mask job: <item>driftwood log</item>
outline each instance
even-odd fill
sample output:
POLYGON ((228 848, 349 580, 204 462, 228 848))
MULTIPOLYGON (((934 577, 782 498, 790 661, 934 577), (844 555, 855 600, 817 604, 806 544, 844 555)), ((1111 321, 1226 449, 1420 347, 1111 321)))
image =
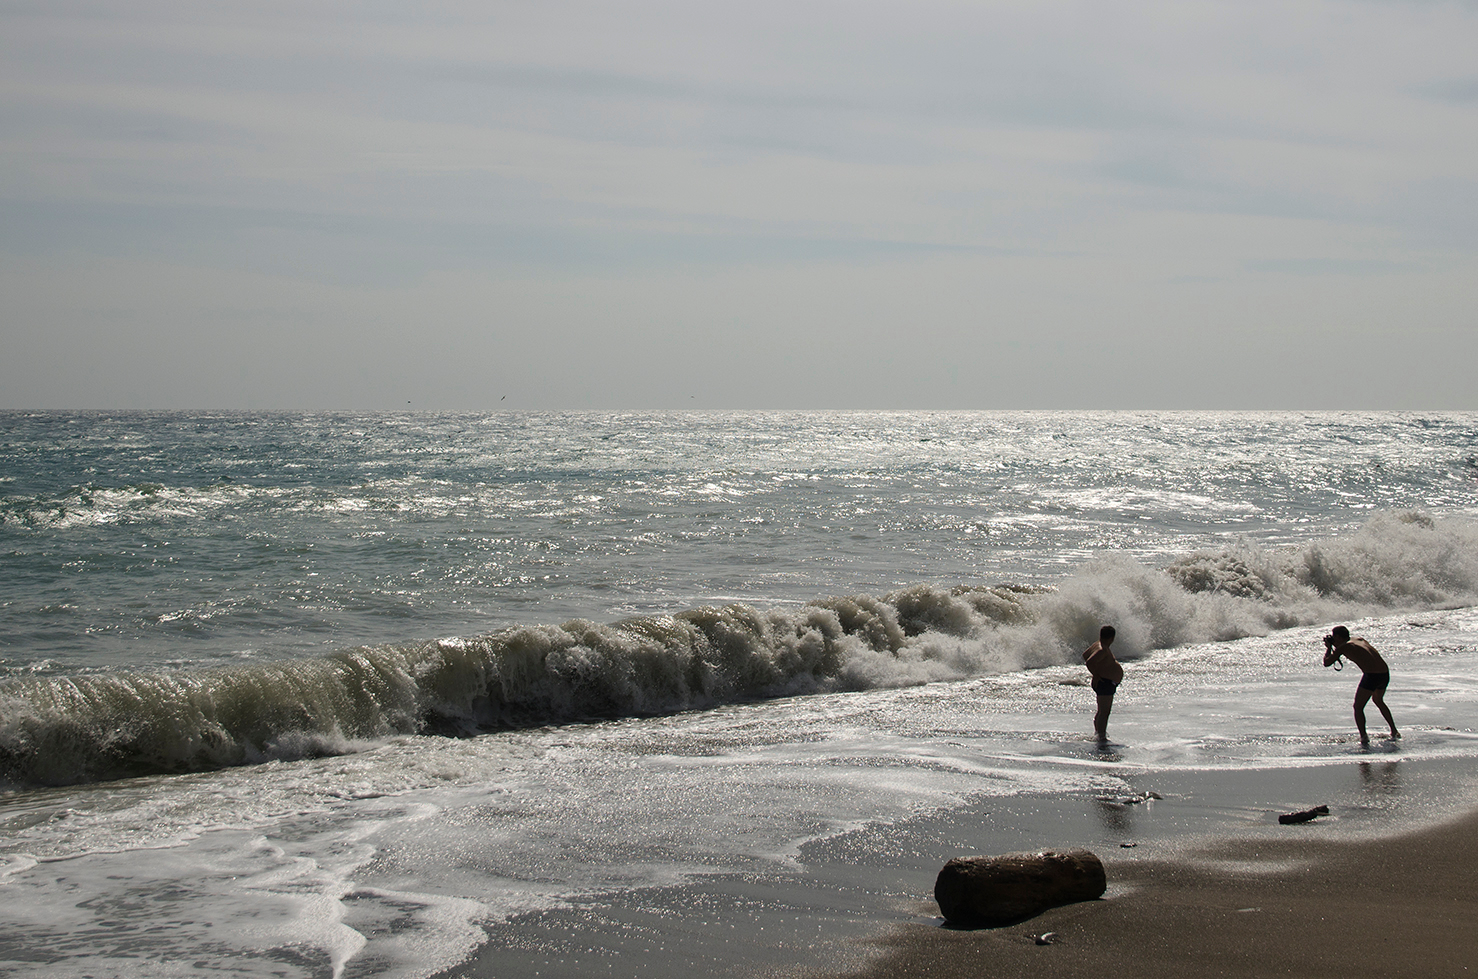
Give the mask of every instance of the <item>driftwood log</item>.
POLYGON ((935 883, 935 897, 947 922, 958 927, 992 927, 1021 921, 1051 907, 1100 898, 1106 890, 1106 874, 1101 860, 1089 850, 1076 850, 1065 852, 1016 853, 997 856, 975 856, 950 859, 941 871, 935 883))

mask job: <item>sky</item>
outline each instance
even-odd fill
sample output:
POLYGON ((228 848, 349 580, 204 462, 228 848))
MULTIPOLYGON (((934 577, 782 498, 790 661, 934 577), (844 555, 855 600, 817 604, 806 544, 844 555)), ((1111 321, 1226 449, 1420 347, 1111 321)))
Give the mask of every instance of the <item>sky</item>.
POLYGON ((782 0, 436 0, 398 3, 339 0, 0 0, 0 408, 568 409, 1478 409, 1478 0, 1028 0, 782 0))

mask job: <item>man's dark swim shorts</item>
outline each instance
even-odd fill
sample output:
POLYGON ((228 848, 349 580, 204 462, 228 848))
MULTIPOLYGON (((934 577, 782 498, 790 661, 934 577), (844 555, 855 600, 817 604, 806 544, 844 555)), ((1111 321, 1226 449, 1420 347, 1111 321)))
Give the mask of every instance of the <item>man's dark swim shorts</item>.
POLYGON ((1109 696, 1113 696, 1116 691, 1118 684, 1109 679, 1101 677, 1096 677, 1092 680, 1091 687, 1094 692, 1100 695, 1109 696))
POLYGON ((1388 686, 1390 678, 1389 672, 1363 673, 1358 687, 1375 692, 1383 692, 1388 686))

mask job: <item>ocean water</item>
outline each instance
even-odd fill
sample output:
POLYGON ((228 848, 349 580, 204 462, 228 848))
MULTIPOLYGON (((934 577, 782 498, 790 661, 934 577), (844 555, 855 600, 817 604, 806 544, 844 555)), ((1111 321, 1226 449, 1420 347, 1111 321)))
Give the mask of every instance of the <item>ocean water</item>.
MULTIPOLYGON (((991 798, 1129 792, 1142 772, 1289 771, 1346 761, 1478 759, 1478 413, 574 413, 396 414, 0 412, 0 971, 17 975, 431 976, 475 954, 496 958, 512 924, 536 913, 729 874, 800 874, 814 848, 991 798), (1319 668, 1320 636, 1336 621, 1370 637, 1394 667, 1389 700, 1405 737, 1362 750, 1348 712, 1354 677, 1319 668), (1104 621, 1116 624, 1127 675, 1105 749, 1087 738, 1092 702, 1077 656, 1104 621)), ((509 948, 505 975, 534 974, 539 956, 509 948)))

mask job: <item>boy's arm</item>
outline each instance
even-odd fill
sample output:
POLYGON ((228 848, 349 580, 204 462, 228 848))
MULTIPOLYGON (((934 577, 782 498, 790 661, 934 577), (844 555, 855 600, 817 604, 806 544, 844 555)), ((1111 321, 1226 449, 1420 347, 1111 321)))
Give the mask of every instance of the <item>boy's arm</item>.
POLYGON ((1101 646, 1086 655, 1085 663, 1093 676, 1107 679, 1117 683, 1122 681, 1123 671, 1120 665, 1110 652, 1101 646))

